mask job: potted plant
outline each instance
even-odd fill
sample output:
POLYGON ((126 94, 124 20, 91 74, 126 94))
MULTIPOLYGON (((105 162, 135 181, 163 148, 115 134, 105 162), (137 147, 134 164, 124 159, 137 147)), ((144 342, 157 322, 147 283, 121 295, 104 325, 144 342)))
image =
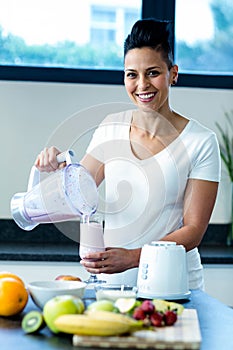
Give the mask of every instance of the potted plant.
POLYGON ((220 133, 220 137, 221 137, 219 142, 220 146, 220 152, 221 158, 226 167, 229 176, 231 181, 232 198, 231 209, 231 219, 230 230, 228 238, 228 244, 232 244, 233 242, 233 110, 229 111, 231 112, 225 112, 226 121, 226 125, 225 129, 217 122, 216 121, 216 125, 220 133))

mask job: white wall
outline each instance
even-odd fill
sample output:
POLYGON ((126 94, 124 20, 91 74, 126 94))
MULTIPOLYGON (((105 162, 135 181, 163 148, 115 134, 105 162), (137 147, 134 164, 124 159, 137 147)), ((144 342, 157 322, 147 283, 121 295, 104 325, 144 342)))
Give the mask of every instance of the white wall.
POLYGON ((79 277, 83 280, 88 280, 89 274, 83 267, 80 263, 66 262, 43 262, 35 261, 37 262, 15 261, 0 261, 0 271, 8 271, 18 275, 18 276, 22 278, 25 283, 29 283, 33 281, 48 280, 53 280, 59 275, 71 275, 79 277))
MULTIPOLYGON (((14 82, 0 81, 0 102, 1 134, 0 140, 1 158, 1 171, 0 192, 1 196, 0 207, 0 218, 10 218, 10 199, 14 193, 26 191, 29 172, 37 154, 48 144, 56 144, 62 149, 72 146, 75 150, 77 158, 80 159, 91 135, 85 132, 102 120, 107 113, 132 107, 123 86, 111 85, 101 85, 49 83, 21 82, 14 82)), ((176 87, 171 89, 171 103, 174 109, 188 117, 194 118, 216 131, 215 122, 223 123, 224 111, 233 110, 233 90, 181 88, 176 87)), ((229 181, 225 171, 224 171, 216 206, 210 222, 223 223, 230 221, 230 200, 229 181)))

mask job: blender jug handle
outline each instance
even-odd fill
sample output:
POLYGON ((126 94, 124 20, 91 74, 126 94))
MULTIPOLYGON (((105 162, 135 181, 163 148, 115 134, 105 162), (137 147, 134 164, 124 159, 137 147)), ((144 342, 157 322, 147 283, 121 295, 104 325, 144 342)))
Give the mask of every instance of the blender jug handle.
MULTIPOLYGON (((28 192, 35 186, 40 182, 40 171, 34 166, 32 166, 30 173, 28 185, 27 192, 28 192)), ((66 161, 67 165, 72 164, 72 159, 70 158, 74 156, 74 151, 72 150, 67 150, 57 155, 57 159, 58 163, 61 163, 66 161)))
POLYGON ((61 163, 66 161, 66 163, 67 165, 72 164, 72 159, 70 158, 74 156, 74 151, 72 150, 68 150, 66 151, 65 151, 57 155, 57 159, 58 163, 61 163))

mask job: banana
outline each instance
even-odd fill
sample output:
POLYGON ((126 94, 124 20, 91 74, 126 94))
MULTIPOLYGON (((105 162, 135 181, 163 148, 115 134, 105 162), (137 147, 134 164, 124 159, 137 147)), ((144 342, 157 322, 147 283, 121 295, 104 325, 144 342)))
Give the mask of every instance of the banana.
POLYGON ((133 319, 125 315, 108 311, 96 311, 89 310, 85 311, 85 314, 92 318, 100 320, 106 320, 110 321, 110 322, 114 320, 120 322, 122 322, 128 324, 133 324, 138 321, 136 321, 133 319))
POLYGON ((143 327, 143 321, 136 320, 126 315, 121 314, 108 311, 94 311, 88 310, 84 313, 87 315, 96 320, 102 321, 103 320, 110 322, 114 322, 113 321, 127 324, 129 327, 129 332, 131 332, 135 330, 136 329, 137 330, 143 327))
POLYGON ((63 315, 58 317, 54 322, 56 327, 59 331, 71 334, 83 335, 102 336, 111 336, 123 334, 129 332, 131 327, 130 324, 120 319, 112 318, 104 318, 102 319, 93 317, 89 315, 81 314, 76 314, 72 315, 70 314, 68 315, 63 315))

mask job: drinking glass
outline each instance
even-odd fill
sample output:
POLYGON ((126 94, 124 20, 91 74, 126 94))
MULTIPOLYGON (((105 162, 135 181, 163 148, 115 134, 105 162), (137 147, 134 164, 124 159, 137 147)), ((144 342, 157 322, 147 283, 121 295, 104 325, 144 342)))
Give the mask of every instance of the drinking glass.
MULTIPOLYGON (((105 251, 104 238, 104 231, 103 218, 100 214, 95 214, 90 217, 84 217, 80 223, 80 241, 79 254, 82 260, 85 257, 87 253, 94 252, 105 251)), ((97 278, 96 274, 92 273, 86 282, 87 284, 102 283, 107 282, 97 278)))

